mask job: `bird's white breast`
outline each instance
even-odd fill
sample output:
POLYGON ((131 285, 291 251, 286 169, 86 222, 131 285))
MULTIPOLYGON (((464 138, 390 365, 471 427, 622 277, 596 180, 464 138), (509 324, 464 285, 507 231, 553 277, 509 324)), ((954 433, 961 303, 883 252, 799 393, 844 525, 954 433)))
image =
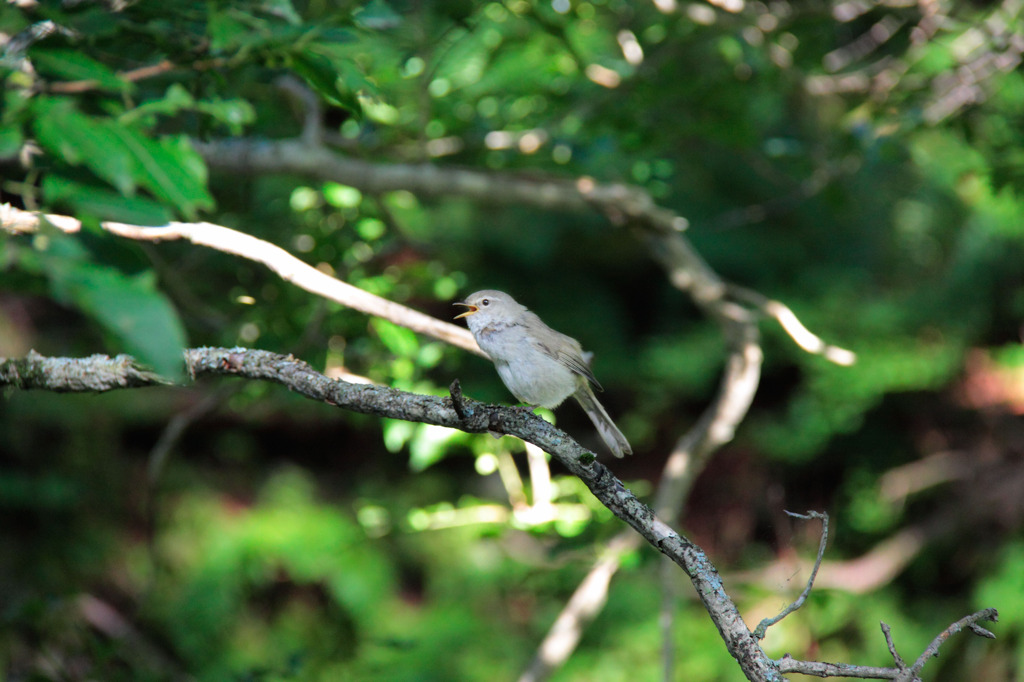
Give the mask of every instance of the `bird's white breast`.
POLYGON ((473 325, 474 320, 471 316, 468 321, 480 347, 491 357, 502 380, 508 389, 520 400, 531 405, 554 408, 575 392, 578 387, 580 377, 546 353, 538 349, 527 336, 525 328, 522 324, 473 325))

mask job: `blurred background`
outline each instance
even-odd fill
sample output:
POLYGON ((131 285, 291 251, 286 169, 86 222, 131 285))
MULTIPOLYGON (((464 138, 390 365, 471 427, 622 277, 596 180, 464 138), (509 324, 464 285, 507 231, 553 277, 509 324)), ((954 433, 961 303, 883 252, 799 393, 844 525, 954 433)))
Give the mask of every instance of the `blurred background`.
MULTIPOLYGON (((1024 350, 1021 346, 1024 282, 1022 10, 1021 2, 579 0, 475 2, 32 2, 0 7, 0 202, 76 216, 85 224, 78 236, 53 231, 0 237, 0 356, 129 353, 168 374, 178 373, 181 346, 236 345, 294 354, 326 372, 347 372, 405 390, 443 395, 455 377, 474 399, 512 403, 489 362, 312 296, 254 263, 187 243, 139 244, 109 236, 96 226, 104 218, 145 225, 203 219, 255 235, 356 286, 447 320, 453 301, 481 288, 504 289, 594 353, 603 402, 632 443, 636 456, 611 466, 640 497, 650 498, 672 446, 713 399, 726 355, 721 330, 669 282, 641 232, 600 214, 467 199, 445 174, 431 197, 338 183, 325 168, 300 174, 261 167, 221 167, 199 143, 294 139, 318 121, 324 147, 343 158, 636 185, 689 222, 686 236, 723 278, 787 304, 814 333, 858 355, 849 368, 803 352, 772 322, 762 323, 765 366, 759 391, 733 442, 712 457, 675 524, 708 551, 750 626, 781 609, 804 587, 820 526, 788 519, 783 511, 827 510, 834 526, 821 578, 805 607, 769 631, 768 654, 870 665, 892 664, 878 625, 885 620, 902 655, 913 660, 946 625, 985 606, 1000 609, 996 642, 961 634, 924 669, 926 680, 1019 681, 1024 669, 1024 350)), ((555 465, 542 492, 530 477, 519 442, 346 413, 268 384, 218 378, 187 385, 83 395, 7 389, 0 401, 0 680, 497 680, 517 678, 576 586, 623 525, 555 465)), ((659 555, 646 546, 626 557, 603 609, 556 680, 659 679, 659 555)), ((680 572, 674 634, 677 680, 736 680, 741 674, 680 572)), ((604 452, 581 410, 566 404, 553 418, 584 445, 604 452)))

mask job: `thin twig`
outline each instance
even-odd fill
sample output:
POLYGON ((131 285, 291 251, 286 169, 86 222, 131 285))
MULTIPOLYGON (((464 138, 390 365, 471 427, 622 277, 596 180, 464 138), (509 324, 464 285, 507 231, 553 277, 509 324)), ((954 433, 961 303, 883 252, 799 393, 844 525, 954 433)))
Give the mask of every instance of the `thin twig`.
POLYGON ((891 655, 894 660, 897 670, 901 671, 906 670, 907 666, 905 662, 896 649, 892 635, 890 626, 884 622, 880 622, 880 626, 882 631, 888 648, 891 655))
POLYGON ((901 682, 915 680, 929 659, 938 655, 938 650, 951 636, 960 632, 966 628, 975 634, 995 640, 995 635, 989 631, 977 625, 978 621, 987 622, 998 622, 998 611, 993 608, 988 608, 965 617, 952 624, 932 640, 929 645, 902 677, 896 679, 901 682))
POLYGON ((452 381, 449 387, 449 394, 451 399, 452 407, 460 419, 466 419, 466 414, 463 405, 463 396, 459 379, 457 378, 452 381))
POLYGON ((897 653, 890 627, 883 622, 881 628, 891 655, 895 663, 894 667, 884 668, 846 664, 798 660, 787 654, 776 662, 782 674, 796 673, 808 676, 867 679, 885 679, 900 682, 920 682, 919 674, 925 663, 932 657, 937 656, 939 647, 953 635, 966 629, 988 638, 996 637, 990 632, 976 624, 980 621, 997 622, 998 616, 996 609, 989 608, 964 617, 948 627, 934 639, 912 666, 908 666, 901 656, 897 653))
POLYGON ((803 605, 812 590, 815 578, 822 563, 828 540, 829 518, 827 513, 811 511, 804 515, 786 511, 785 513, 792 517, 805 520, 818 519, 822 520, 822 529, 816 561, 804 589, 797 599, 777 615, 771 618, 765 618, 757 626, 753 634, 759 640, 764 639, 767 629, 798 609, 803 605))
MULTIPOLYGON (((193 71, 205 71, 219 68, 227 64, 227 60, 222 58, 213 58, 205 60, 198 60, 186 65, 176 64, 166 59, 154 64, 141 67, 134 69, 116 72, 117 77, 126 83, 130 83, 162 75, 175 69, 187 69, 193 71)), ((99 88, 100 82, 94 79, 83 79, 85 80, 52 82, 48 86, 48 90, 55 93, 66 94, 80 94, 99 88)))
MULTIPOLYGON (((116 73, 118 78, 128 83, 137 81, 163 74, 178 67, 169 60, 165 59, 155 64, 116 73)), ((64 94, 77 94, 84 93, 99 87, 100 83, 94 79, 86 79, 82 80, 54 82, 48 85, 49 91, 64 94)))
POLYGON ((798 660, 787 654, 777 662, 782 674, 795 673, 808 676, 824 678, 828 677, 866 679, 895 679, 899 673, 897 669, 880 667, 851 665, 851 664, 798 660))

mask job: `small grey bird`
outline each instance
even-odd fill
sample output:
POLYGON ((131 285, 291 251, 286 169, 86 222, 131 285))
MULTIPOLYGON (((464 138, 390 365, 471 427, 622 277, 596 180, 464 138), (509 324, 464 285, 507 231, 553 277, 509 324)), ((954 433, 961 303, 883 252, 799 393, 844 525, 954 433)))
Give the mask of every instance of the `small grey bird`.
POLYGON ((591 386, 603 390, 592 373, 578 341, 550 328, 534 313, 505 293, 494 290, 483 290, 472 294, 459 304, 468 308, 454 319, 465 318, 469 329, 479 345, 491 358, 504 384, 517 399, 532 406, 555 408, 571 395, 578 401, 613 454, 618 457, 633 453, 628 442, 596 398, 591 386))

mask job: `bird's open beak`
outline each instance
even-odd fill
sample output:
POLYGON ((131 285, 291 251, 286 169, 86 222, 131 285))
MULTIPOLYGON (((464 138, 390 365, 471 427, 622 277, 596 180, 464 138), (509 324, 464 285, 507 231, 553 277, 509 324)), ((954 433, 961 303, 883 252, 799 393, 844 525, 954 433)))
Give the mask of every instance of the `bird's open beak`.
POLYGON ((460 306, 464 306, 469 309, 456 316, 452 319, 458 319, 466 317, 475 314, 480 310, 477 306, 466 303, 461 302, 457 302, 452 305, 460 306))

